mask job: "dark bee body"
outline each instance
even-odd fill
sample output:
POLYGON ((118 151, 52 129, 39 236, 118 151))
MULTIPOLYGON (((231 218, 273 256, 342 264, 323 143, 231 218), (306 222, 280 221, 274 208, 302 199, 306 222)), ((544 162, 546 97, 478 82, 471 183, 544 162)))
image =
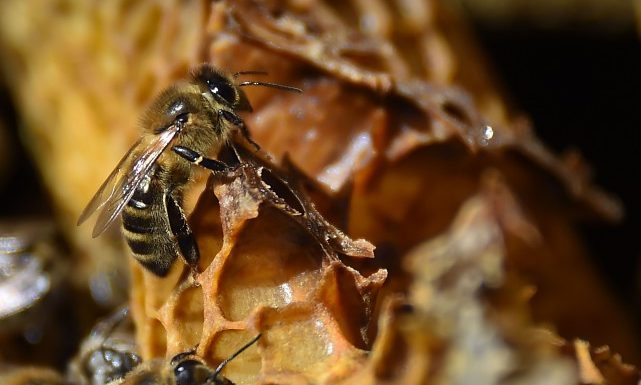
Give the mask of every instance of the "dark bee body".
POLYGON ((122 219, 123 235, 134 257, 145 267, 156 274, 163 275, 173 260, 169 261, 158 256, 169 255, 176 255, 177 251, 171 237, 171 232, 167 217, 157 214, 166 212, 164 200, 168 192, 155 178, 155 169, 151 175, 143 181, 147 189, 138 188, 123 210, 122 219))
POLYGON ((167 179, 167 173, 161 165, 156 165, 149 176, 145 178, 123 210, 122 215, 122 228, 124 237, 134 257, 147 269, 160 276, 164 276, 169 269, 179 252, 191 266, 198 262, 199 254, 181 208, 182 200, 182 185, 177 185, 171 179, 167 179), (170 222, 174 221, 174 231, 170 222))
MULTIPOLYGON (((236 86, 231 79, 207 65, 202 65, 193 75, 190 81, 171 87, 157 97, 143 117, 142 124, 144 131, 142 137, 130 150, 103 184, 80 216, 79 224, 86 220, 94 211, 100 211, 93 233, 94 237, 100 234, 122 213, 124 236, 135 258, 147 269, 159 276, 165 276, 177 256, 181 255, 192 269, 196 269, 199 256, 198 249, 181 207, 184 187, 192 176, 192 165, 173 151, 163 151, 169 146, 186 148, 207 156, 216 156, 222 146, 228 142, 233 127, 239 128, 247 140, 259 148, 250 138, 245 124, 236 113, 240 111, 252 111, 245 95, 239 87, 246 85, 261 85, 290 90, 301 91, 290 87, 258 82, 244 82, 236 86)), ((207 160, 209 167, 224 171, 226 166, 217 160, 207 160)))

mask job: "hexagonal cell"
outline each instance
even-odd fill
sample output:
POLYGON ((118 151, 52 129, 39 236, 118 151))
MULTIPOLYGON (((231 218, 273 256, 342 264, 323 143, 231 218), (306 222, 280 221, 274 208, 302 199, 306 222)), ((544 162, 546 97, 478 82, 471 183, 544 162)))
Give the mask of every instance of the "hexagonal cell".
MULTIPOLYGON (((261 346, 264 342, 264 335, 257 342, 245 350, 226 364, 222 374, 237 384, 255 384, 261 370, 261 356, 259 352, 262 348, 261 346)), ((220 333, 214 342, 211 346, 211 350, 205 354, 209 361, 218 365, 225 360, 231 357, 256 336, 247 331, 235 330, 227 330, 220 333)))
POLYGON ((312 239, 295 223, 288 222, 286 217, 272 209, 266 209, 259 218, 247 222, 239 236, 233 249, 225 262, 220 280, 219 300, 223 316, 230 321, 237 321, 248 317, 253 309, 260 305, 278 308, 294 302, 308 302, 318 283, 322 257, 322 251, 319 246, 314 247, 312 239))

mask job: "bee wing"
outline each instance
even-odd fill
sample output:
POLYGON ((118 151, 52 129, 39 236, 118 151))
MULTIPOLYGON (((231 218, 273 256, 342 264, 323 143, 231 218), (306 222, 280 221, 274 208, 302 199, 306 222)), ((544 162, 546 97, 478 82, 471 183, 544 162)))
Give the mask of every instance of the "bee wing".
POLYGON ((134 193, 140 183, 148 173, 160 155, 179 131, 179 126, 173 125, 154 137, 153 141, 143 150, 133 162, 128 162, 134 150, 141 144, 140 140, 134 144, 101 186, 97 192, 79 217, 78 224, 82 223, 97 210, 101 210, 91 236, 96 237, 106 230, 106 229, 121 212, 134 193))
POLYGON ((140 138, 128 151, 103 183, 82 212, 77 222, 77 226, 83 223, 97 210, 105 204, 114 193, 116 182, 123 177, 124 170, 123 169, 135 148, 140 144, 141 140, 140 138))

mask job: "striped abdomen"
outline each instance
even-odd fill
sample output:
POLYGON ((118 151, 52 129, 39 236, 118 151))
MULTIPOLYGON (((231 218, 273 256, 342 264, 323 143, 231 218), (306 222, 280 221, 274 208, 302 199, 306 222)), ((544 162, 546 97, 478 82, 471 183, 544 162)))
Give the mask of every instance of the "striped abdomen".
POLYGON ((136 260, 153 273, 159 276, 165 276, 169 270, 178 253, 170 228, 165 202, 166 190, 155 178, 151 176, 146 177, 137 189, 132 197, 123 210, 122 217, 123 234, 136 260))

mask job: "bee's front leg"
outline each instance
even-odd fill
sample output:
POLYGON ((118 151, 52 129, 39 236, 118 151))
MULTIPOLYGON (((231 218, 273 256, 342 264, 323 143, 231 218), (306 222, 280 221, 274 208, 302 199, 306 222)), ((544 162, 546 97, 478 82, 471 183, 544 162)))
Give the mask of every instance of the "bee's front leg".
POLYGON ((204 157, 200 154, 186 147, 182 146, 175 146, 171 149, 178 155, 190 162, 208 169, 216 173, 223 173, 227 172, 231 170, 231 168, 223 162, 218 160, 204 157))
POLYGON ((198 153, 186 147, 182 146, 175 146, 171 149, 177 154, 188 161, 197 165, 199 165, 217 173, 226 172, 230 170, 230 167, 224 163, 218 160, 204 157, 198 153))
POLYGON ((219 113, 222 118, 235 125, 239 128, 242 134, 249 143, 253 145, 256 151, 258 151, 262 148, 254 141, 249 132, 248 128, 242 119, 237 115, 229 111, 220 108, 219 113))
POLYGON ((174 237, 179 250, 186 263, 189 265, 193 272, 198 272, 199 250, 195 238, 187 221, 187 219, 179 203, 179 199, 175 199, 177 198, 170 192, 165 195, 165 203, 171 231, 174 237))

